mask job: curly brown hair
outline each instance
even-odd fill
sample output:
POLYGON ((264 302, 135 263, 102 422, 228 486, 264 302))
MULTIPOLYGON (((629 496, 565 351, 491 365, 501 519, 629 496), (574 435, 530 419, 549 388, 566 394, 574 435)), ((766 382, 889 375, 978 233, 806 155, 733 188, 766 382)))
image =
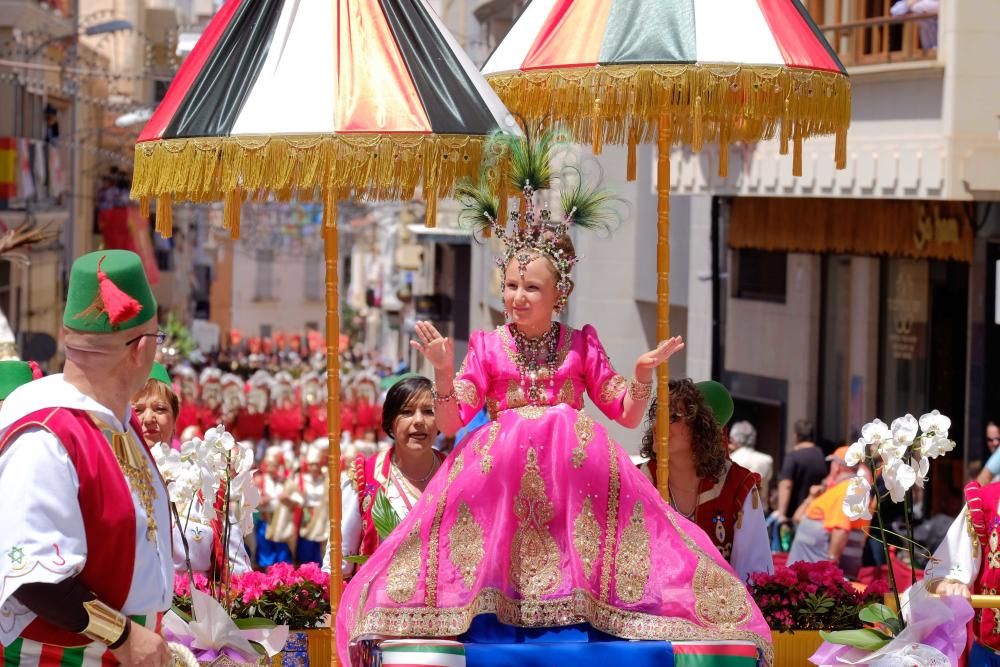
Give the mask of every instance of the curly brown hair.
MULTIPOLYGON (((670 381, 669 388, 671 414, 685 421, 691 427, 692 446, 698 478, 718 480, 722 474, 727 456, 722 439, 722 430, 712 411, 706 404, 703 396, 693 381, 688 378, 670 381)), ((643 457, 655 460, 655 438, 654 431, 657 409, 657 402, 654 398, 648 411, 645 431, 642 441, 640 452, 643 457)))

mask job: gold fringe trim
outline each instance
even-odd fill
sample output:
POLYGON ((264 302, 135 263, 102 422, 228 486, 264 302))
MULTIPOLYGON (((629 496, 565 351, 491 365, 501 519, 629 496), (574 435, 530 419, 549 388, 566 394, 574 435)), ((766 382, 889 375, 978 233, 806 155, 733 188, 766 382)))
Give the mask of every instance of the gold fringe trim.
POLYGON ((234 240, 239 239, 241 211, 243 201, 240 188, 235 188, 227 193, 224 199, 224 207, 223 224, 224 228, 230 232, 230 237, 234 240))
POLYGON ((702 98, 699 96, 695 98, 693 113, 691 143, 692 149, 696 152, 702 151, 704 140, 704 130, 703 113, 702 98))
POLYGON ((595 99, 593 105, 593 116, 591 122, 591 144, 592 152, 595 156, 603 154, 603 136, 601 118, 601 99, 595 99))
POLYGON ((787 155, 789 151, 789 142, 791 135, 790 106, 790 99, 785 99, 781 122, 779 154, 783 155, 787 155))
POLYGON ((627 182, 635 181, 637 177, 637 146, 639 138, 637 126, 633 125, 629 128, 627 150, 627 182))
POLYGON ((140 216, 148 219, 150 215, 150 197, 144 197, 139 200, 139 212, 140 216))
POLYGON ((226 200, 226 226, 235 239, 239 234, 239 209, 245 193, 261 199, 273 194, 278 201, 289 201, 293 196, 306 201, 312 200, 316 193, 335 192, 340 199, 354 197, 370 200, 409 200, 432 173, 437 196, 450 196, 456 181, 462 178, 477 178, 484 159, 501 157, 486 154, 487 136, 394 134, 390 135, 356 134, 328 135, 222 137, 212 138, 167 139, 137 144, 131 197, 140 201, 169 194, 174 201, 206 202, 226 200))
POLYGON ((158 197, 157 204, 155 230, 164 238, 170 238, 172 235, 172 199, 169 194, 165 194, 158 197))
POLYGON ((846 140, 847 130, 846 128, 841 128, 837 130, 835 137, 835 165, 838 170, 846 168, 847 156, 847 144, 846 140))
POLYGON ((838 73, 780 67, 692 64, 649 65, 645 64, 494 74, 486 78, 510 110, 530 122, 543 119, 564 124, 580 143, 592 143, 598 133, 604 145, 626 145, 628 132, 635 124, 641 143, 655 142, 658 114, 664 110, 672 115, 672 142, 697 148, 700 143, 718 141, 724 126, 728 129, 730 142, 750 143, 773 138, 779 132, 804 139, 846 132, 851 119, 851 83, 847 77, 838 73), (593 114, 594 100, 600 100, 601 112, 599 119, 593 114))
POLYGON ((803 164, 803 141, 801 131, 797 128, 795 132, 793 143, 793 159, 792 170, 793 176, 798 177, 802 176, 803 164))
POLYGON ((718 174, 720 178, 728 178, 730 144, 728 140, 727 132, 724 131, 720 138, 719 151, 720 149, 719 160, 718 174))

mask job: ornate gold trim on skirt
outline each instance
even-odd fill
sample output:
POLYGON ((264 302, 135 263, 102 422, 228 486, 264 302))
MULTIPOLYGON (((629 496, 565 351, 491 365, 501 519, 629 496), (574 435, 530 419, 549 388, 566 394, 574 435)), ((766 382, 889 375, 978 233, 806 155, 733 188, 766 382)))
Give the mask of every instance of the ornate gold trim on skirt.
POLYGON ((685 619, 670 618, 622 609, 600 602, 589 591, 578 589, 563 597, 538 600, 514 600, 495 588, 483 589, 467 606, 452 608, 376 608, 364 613, 351 635, 351 641, 370 635, 393 637, 454 637, 466 631, 474 617, 481 614, 495 614, 501 623, 522 627, 559 627, 586 622, 598 630, 625 639, 639 639, 673 641, 692 641, 717 639, 751 641, 763 652, 765 666, 773 662, 773 650, 769 639, 747 630, 740 630, 730 627, 703 627, 685 619))

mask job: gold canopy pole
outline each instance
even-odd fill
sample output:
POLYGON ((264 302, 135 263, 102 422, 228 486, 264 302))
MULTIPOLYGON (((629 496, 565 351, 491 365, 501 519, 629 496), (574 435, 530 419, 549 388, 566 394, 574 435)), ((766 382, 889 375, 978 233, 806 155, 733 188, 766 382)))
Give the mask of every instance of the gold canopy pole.
POLYGON ((329 508, 330 528, 328 546, 330 553, 330 621, 331 663, 334 667, 339 664, 337 659, 335 624, 342 586, 340 462, 340 377, 339 349, 340 335, 339 310, 337 205, 336 193, 327 193, 324 203, 324 235, 327 319, 326 323, 328 411, 328 434, 329 508))
MULTIPOLYGON (((657 184, 658 188, 657 245, 657 294, 658 300, 657 323, 657 341, 663 341, 670 338, 669 297, 670 243, 669 237, 670 155, 671 133, 669 114, 664 112, 660 114, 658 128, 658 143, 657 184)), ((660 365, 657 371, 657 408, 655 428, 656 476, 658 489, 662 497, 669 502, 669 474, 668 470, 669 456, 668 450, 670 419, 669 394, 669 362, 660 365)))

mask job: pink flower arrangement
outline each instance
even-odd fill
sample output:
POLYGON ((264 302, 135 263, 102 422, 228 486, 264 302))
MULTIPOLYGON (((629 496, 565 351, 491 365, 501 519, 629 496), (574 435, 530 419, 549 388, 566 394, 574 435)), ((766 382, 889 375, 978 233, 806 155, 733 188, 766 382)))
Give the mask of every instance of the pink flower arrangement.
MULTIPOLYGON (((279 625, 287 625, 293 629, 305 629, 316 627, 329 612, 329 578, 316 563, 305 564, 297 568, 287 563, 278 563, 263 571, 254 571, 232 576, 226 590, 212 591, 210 582, 205 576, 194 574, 194 584, 197 589, 210 594, 217 593, 219 598, 229 598, 232 618, 262 618, 270 620, 279 625)), ((186 614, 191 611, 190 578, 186 574, 175 577, 174 594, 174 606, 186 614)))
POLYGON ((881 602, 887 590, 883 582, 870 586, 862 594, 847 582, 842 571, 829 561, 813 563, 798 562, 788 567, 777 567, 774 574, 758 573, 751 578, 750 591, 764 616, 773 631, 810 630, 837 630, 855 628, 859 611, 872 602, 881 602))

